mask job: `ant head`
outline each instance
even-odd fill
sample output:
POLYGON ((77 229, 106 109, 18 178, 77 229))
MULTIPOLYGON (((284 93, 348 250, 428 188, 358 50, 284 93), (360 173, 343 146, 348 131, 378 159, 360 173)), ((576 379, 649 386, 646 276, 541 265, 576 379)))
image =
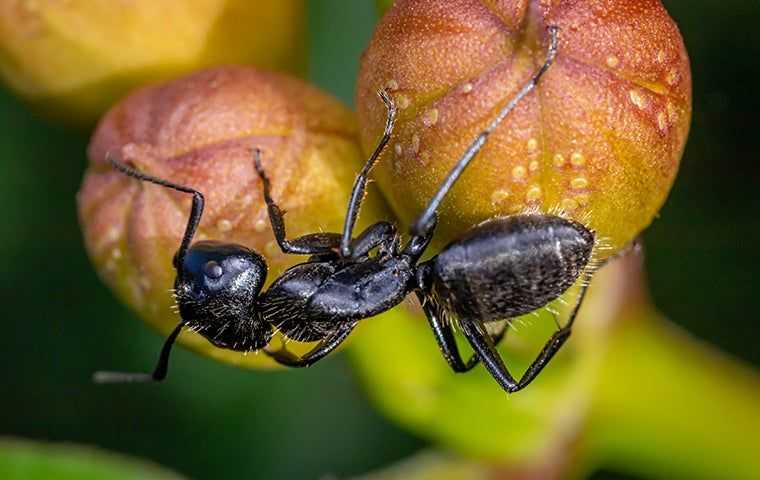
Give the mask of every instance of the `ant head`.
POLYGON ((174 263, 178 273, 175 282, 176 299, 182 319, 189 327, 202 335, 215 345, 224 348, 242 351, 258 350, 268 344, 272 336, 272 326, 263 320, 256 309, 257 299, 266 279, 268 265, 260 255, 244 246, 213 241, 201 241, 193 244, 183 256, 175 256, 174 263))

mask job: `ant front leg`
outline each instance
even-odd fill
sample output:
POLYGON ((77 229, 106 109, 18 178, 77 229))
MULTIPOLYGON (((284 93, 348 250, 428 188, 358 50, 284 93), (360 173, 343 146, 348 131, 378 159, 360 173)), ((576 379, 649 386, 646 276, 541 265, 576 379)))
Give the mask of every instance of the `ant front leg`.
POLYGON ((374 224, 366 229, 355 239, 351 243, 350 259, 356 259, 368 255, 369 252, 375 248, 380 247, 381 251, 391 253, 395 251, 395 245, 397 242, 397 229, 393 223, 382 221, 374 224))
POLYGON ((267 355, 278 363, 285 366, 296 368, 308 367, 320 360, 337 348, 348 336, 355 327, 356 322, 342 322, 338 324, 336 331, 326 338, 322 340, 310 351, 300 357, 290 352, 284 347, 276 351, 263 350, 267 355))
POLYGON ((384 90, 379 90, 378 95, 385 105, 387 110, 386 124, 383 134, 370 158, 369 158, 356 178, 353 186, 344 224, 344 228, 340 245, 340 254, 344 257, 351 257, 355 258, 361 256, 353 252, 354 246, 351 240, 354 226, 358 217, 361 204, 365 194, 369 173, 376 163, 380 155, 390 140, 395 120, 397 110, 395 104, 389 94, 384 90))
POLYGON ((275 238, 283 253, 303 255, 317 255, 334 253, 339 248, 341 236, 336 233, 317 233, 305 235, 293 240, 287 240, 283 212, 271 197, 271 183, 261 163, 261 151, 257 147, 254 151, 254 164, 256 171, 262 182, 265 201, 267 205, 268 213, 275 238))

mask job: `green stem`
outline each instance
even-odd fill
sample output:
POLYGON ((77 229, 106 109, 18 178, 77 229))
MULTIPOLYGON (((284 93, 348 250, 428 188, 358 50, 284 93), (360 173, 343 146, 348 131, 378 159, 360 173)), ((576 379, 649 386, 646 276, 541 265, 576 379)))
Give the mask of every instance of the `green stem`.
POLYGON ((760 479, 760 378, 743 365, 695 339, 664 320, 648 306, 615 326, 604 352, 591 415, 590 436, 592 454, 605 465, 653 478, 716 479, 760 479))

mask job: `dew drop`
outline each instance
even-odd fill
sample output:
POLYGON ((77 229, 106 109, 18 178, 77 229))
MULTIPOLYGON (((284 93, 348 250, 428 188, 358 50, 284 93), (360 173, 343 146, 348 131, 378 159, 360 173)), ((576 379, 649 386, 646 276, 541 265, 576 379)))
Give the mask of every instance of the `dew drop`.
POLYGON ((261 233, 265 231, 267 226, 267 222, 262 219, 258 219, 254 224, 254 229, 257 233, 261 233))
POLYGON ((530 138, 527 143, 527 148, 530 153, 534 153, 538 148, 538 141, 534 138, 530 138))
POLYGON ((666 77, 666 81, 670 86, 674 86, 678 83, 680 76, 677 69, 673 68, 675 69, 670 70, 666 77))
POLYGON ((564 156, 560 153, 556 153, 553 158, 553 162, 556 167, 562 167, 564 166, 566 161, 564 156))
POLYGON ((220 232, 224 233, 228 232, 233 229, 232 228, 232 224, 229 220, 225 219, 222 219, 217 222, 217 228, 220 232))
POLYGON ((520 166, 518 165, 513 168, 512 172, 512 176, 514 180, 519 180, 523 179, 526 175, 526 169, 524 166, 520 166))
POLYGON ((676 108, 674 104, 670 102, 669 101, 666 105, 666 106, 668 117, 671 122, 671 123, 675 123, 678 119, 678 113, 676 108))
POLYGON ((577 177, 571 180, 571 187, 574 189, 583 189, 587 187, 588 185, 588 180, 584 177, 577 177))
POLYGON ((635 105, 640 109, 646 108, 646 100, 639 91, 635 90, 630 90, 629 95, 631 102, 635 105))
POLYGON ((108 230, 108 231, 105 237, 107 242, 115 242, 119 237, 119 231, 117 228, 113 227, 108 230))
POLYGON ((531 172, 533 172, 537 171, 539 167, 539 162, 536 160, 534 160, 530 162, 528 167, 531 172))
POLYGON ((394 146, 394 151, 397 156, 401 156, 403 153, 403 147, 401 144, 397 143, 394 146))
POLYGON ((436 124, 438 120, 439 116, 439 112, 436 108, 432 108, 427 111, 423 117, 423 124, 428 127, 430 127, 436 124))
POLYGON ((429 152, 425 151, 422 151, 418 157, 419 163, 422 167, 426 167, 430 162, 430 156, 429 152))
POLYGON ((473 85, 469 82, 462 85, 461 90, 463 94, 467 94, 471 92, 473 89, 473 85))
POLYGON ((498 189, 493 192, 491 196, 491 201, 492 205, 496 206, 501 204, 509 198, 510 194, 509 190, 502 189, 498 189))
POLYGON ((530 187, 527 192, 526 195, 526 201, 531 202, 536 201, 541 198, 542 192, 540 186, 536 185, 530 187))
POLYGON ((391 80, 388 80, 385 87, 387 91, 391 92, 396 91, 399 87, 399 86, 398 82, 394 79, 389 79, 391 80))
POLYGON ((415 155, 419 152, 420 144, 420 139, 419 135, 415 134, 414 134, 411 139, 410 150, 411 155, 415 155))
POLYGON ((620 61, 619 61, 618 57, 614 56, 615 55, 611 55, 607 57, 606 62, 607 66, 611 68, 615 68, 619 65, 620 61))
POLYGON ((657 114, 657 121, 659 129, 664 132, 666 131, 668 126, 666 112, 662 111, 657 114))
POLYGON ((405 109, 409 107, 410 103, 410 102, 409 98, 405 95, 402 94, 397 97, 397 104, 400 109, 405 109))
POLYGON ((577 167, 581 167, 586 164, 586 160, 583 154, 579 152, 576 152, 571 155, 571 157, 570 161, 573 166, 577 167))
POLYGON ((579 206, 577 201, 571 198, 564 198, 561 202, 561 208, 567 211, 572 211, 578 208, 578 206, 579 206))

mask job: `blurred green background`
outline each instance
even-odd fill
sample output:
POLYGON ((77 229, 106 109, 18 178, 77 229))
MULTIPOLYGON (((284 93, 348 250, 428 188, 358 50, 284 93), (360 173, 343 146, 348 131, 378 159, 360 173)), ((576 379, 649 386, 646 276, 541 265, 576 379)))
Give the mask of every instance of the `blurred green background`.
MULTIPOLYGON (((362 473, 402 458, 423 447, 424 443, 385 421, 370 406, 341 354, 305 371, 260 372, 238 370, 178 349, 172 360, 172 381, 160 386, 96 386, 90 383, 91 372, 102 367, 135 370, 150 368, 163 341, 114 298, 96 276, 86 258, 77 223, 75 197, 85 165, 86 135, 56 127, 38 118, 8 93, 0 90, 0 252, 3 264, 0 291, 5 320, 0 349, 3 387, 0 396, 0 435, 90 444, 152 460, 193 478, 330 478, 362 473)), ((760 98, 756 85, 760 74, 760 41, 755 26, 760 23, 760 3, 743 0, 672 0, 664 2, 682 30, 691 58, 694 83, 694 116, 691 134, 676 185, 660 217, 646 234, 647 264, 655 303, 673 320, 700 337, 759 367, 754 272, 760 265, 760 200, 760 146, 757 141, 760 98)), ((377 15, 372 1, 316 0, 309 1, 310 79, 350 104, 360 55, 370 36, 377 15)), ((599 472, 594 479, 628 478, 613 472, 599 472)))

